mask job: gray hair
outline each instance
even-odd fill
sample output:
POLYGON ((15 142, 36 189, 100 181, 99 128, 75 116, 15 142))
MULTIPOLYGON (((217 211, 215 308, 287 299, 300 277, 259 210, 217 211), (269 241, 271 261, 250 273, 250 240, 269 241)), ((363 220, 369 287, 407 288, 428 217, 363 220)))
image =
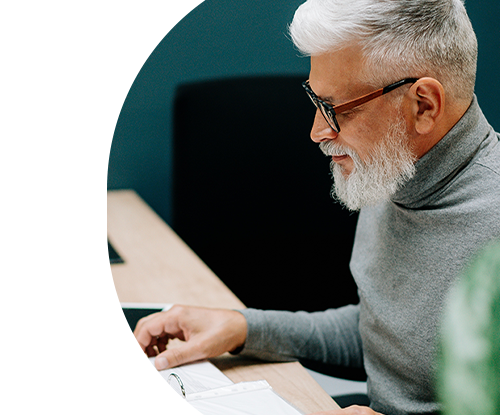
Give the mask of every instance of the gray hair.
POLYGON ((440 81, 448 94, 459 100, 471 100, 474 92, 477 61, 477 40, 462 0, 308 0, 298 8, 289 29, 290 35, 296 47, 304 54, 310 56, 336 51, 352 44, 360 44, 365 62, 363 73, 364 81, 380 87, 403 78, 430 76, 440 81))

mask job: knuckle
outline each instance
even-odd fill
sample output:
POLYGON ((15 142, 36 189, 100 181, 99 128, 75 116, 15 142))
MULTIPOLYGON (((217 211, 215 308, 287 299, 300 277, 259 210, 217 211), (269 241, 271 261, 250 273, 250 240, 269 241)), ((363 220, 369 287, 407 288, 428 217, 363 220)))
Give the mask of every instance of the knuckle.
POLYGON ((171 308, 166 311, 166 313, 174 313, 183 308, 183 306, 178 304, 174 304, 171 308))
POLYGON ((354 405, 350 407, 352 415, 367 415, 373 412, 367 407, 356 405, 354 405))
POLYGON ((168 310, 162 313, 165 316, 173 317, 178 318, 185 313, 185 306, 179 305, 175 304, 177 305, 174 305, 168 310))

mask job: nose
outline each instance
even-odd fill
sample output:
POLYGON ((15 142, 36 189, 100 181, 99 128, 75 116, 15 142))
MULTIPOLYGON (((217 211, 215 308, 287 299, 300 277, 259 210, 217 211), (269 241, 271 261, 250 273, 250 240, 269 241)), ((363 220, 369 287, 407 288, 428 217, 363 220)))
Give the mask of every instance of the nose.
POLYGON ((333 140, 337 138, 338 133, 333 130, 326 121, 319 109, 316 112, 313 124, 311 131, 310 136, 313 142, 318 143, 329 140, 333 140))

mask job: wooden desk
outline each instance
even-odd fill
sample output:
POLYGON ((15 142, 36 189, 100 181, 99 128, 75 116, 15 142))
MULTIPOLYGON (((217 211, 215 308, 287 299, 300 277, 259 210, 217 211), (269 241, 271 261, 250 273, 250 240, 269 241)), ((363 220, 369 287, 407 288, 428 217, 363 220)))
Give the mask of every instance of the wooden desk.
MULTIPOLYGON (((125 264, 112 264, 111 269, 118 296, 121 302, 144 303, 176 303, 201 306, 238 309, 246 307, 215 275, 175 233, 134 191, 108 191, 108 236, 111 243, 124 260, 125 264)), ((211 360, 234 382, 264 379, 284 398, 306 413, 339 408, 337 404, 332 400, 299 363, 264 363, 227 355, 211 360)))

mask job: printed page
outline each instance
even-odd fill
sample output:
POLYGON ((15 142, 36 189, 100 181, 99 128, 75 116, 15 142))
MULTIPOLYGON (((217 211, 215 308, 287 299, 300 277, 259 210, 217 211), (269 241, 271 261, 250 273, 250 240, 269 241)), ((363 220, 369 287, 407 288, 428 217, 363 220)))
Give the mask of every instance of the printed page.
POLYGON ((195 395, 188 399, 190 404, 204 415, 261 415, 265 414, 280 415, 302 415, 303 413, 286 401, 273 391, 266 381, 256 381, 252 382, 242 382, 229 386, 209 391, 195 395))

